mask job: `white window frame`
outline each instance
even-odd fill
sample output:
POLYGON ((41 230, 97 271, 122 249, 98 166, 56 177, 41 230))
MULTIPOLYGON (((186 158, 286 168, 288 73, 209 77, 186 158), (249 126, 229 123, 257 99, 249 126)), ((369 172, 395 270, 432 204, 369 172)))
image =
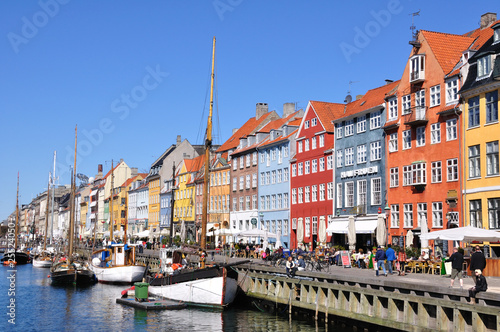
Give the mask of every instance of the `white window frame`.
POLYGON ((350 147, 345 149, 345 154, 344 158, 345 162, 345 166, 349 166, 354 165, 354 152, 353 147, 350 147))
POLYGON ((404 228, 413 228, 413 204, 404 204, 404 228))
POLYGON ((357 146, 357 164, 366 163, 367 161, 367 149, 366 144, 362 144, 357 146))
POLYGON ((434 228, 444 227, 443 226, 443 203, 441 202, 433 202, 432 205, 432 223, 434 228))
POLYGON ((469 179, 475 178, 479 178, 481 177, 480 156, 480 145, 474 145, 468 147, 469 175, 469 179))
POLYGON ((395 167, 390 169, 390 187, 393 188, 398 187, 399 185, 399 168, 397 167, 395 167))
POLYGON ((382 155, 381 152, 382 152, 381 141, 370 142, 370 160, 373 161, 381 160, 382 155))
POLYGON ((339 210, 340 209, 343 207, 342 205, 342 201, 343 195, 342 197, 343 191, 343 184, 341 183, 337 183, 336 203, 336 206, 339 210))
POLYGON ((487 55, 482 57, 477 60, 477 77, 478 79, 482 79, 487 77, 491 74, 492 70, 492 63, 491 59, 492 59, 491 55, 487 55))
POLYGON ((361 116, 357 117, 357 128, 356 132, 359 133, 366 132, 366 115, 361 116))
POLYGON ((379 177, 377 178, 371 178, 371 192, 370 190, 371 196, 371 205, 381 205, 382 201, 382 189, 381 178, 379 177))
POLYGON ((457 119, 450 119, 446 121, 446 141, 456 140, 457 138, 457 119))
POLYGON ((398 141, 397 132, 389 135, 389 152, 397 152, 398 150, 398 141))
POLYGON ((389 109, 389 121, 396 120, 398 117, 398 101, 397 97, 395 97, 390 99, 389 99, 388 103, 389 109))
POLYGON ((337 151, 337 168, 339 168, 343 166, 343 162, 342 164, 343 159, 342 152, 344 152, 340 149, 338 150, 337 151))
POLYGON ((430 107, 432 107, 439 106, 441 103, 441 87, 439 84, 431 87, 430 88, 430 107))
POLYGON ((431 183, 441 183, 442 181, 442 162, 440 161, 433 161, 435 162, 431 162, 431 183))
POLYGON ((431 124, 431 144, 436 144, 441 142, 441 125, 438 121, 438 123, 431 124))
POLYGON ((458 181, 459 177, 458 172, 458 160, 457 158, 447 159, 447 182, 449 182, 458 181))
POLYGON ((345 123, 344 132, 344 136, 346 137, 354 135, 354 120, 350 119, 352 120, 345 121, 346 125, 345 123))
POLYGON ((344 200, 345 204, 345 207, 354 207, 354 182, 350 181, 351 182, 345 182, 345 196, 344 200))
POLYGON ((499 141, 493 141, 491 142, 487 142, 486 145, 486 176, 494 176, 499 175, 499 141))
POLYGON ((391 216, 391 228, 398 228, 400 227, 400 223, 399 206, 398 204, 394 204, 390 206, 391 216))
POLYGON ((458 102, 458 87, 459 81, 458 77, 455 77, 451 79, 446 81, 446 103, 447 105, 452 104, 458 102))
POLYGON ((402 149, 405 150, 410 149, 411 147, 411 130, 406 130, 402 132, 402 140, 403 144, 402 149))
POLYGON ((425 126, 421 126, 416 128, 416 146, 419 147, 425 146, 426 141, 425 134, 425 126))
POLYGON ((319 147, 324 147, 324 141, 325 143, 324 138, 324 134, 320 134, 322 135, 319 135, 319 147))
POLYGON ((402 96, 402 115, 405 115, 410 113, 411 111, 411 95, 409 94, 402 96))

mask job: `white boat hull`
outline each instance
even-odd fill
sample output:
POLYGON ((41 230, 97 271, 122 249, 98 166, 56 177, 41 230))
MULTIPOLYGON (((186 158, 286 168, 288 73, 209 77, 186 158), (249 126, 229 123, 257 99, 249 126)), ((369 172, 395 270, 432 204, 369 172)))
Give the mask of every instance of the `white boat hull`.
POLYGON ((99 282, 112 283, 131 283, 135 282, 142 281, 146 267, 139 265, 120 266, 114 267, 99 267, 91 264, 91 268, 99 282))
POLYGON ((32 262, 34 267, 43 268, 50 268, 52 265, 52 261, 50 260, 40 260, 34 259, 32 262))
POLYGON ((220 308, 225 307, 233 302, 237 292, 237 283, 234 279, 221 276, 222 277, 216 277, 196 280, 169 285, 155 286, 149 286, 149 294, 176 301, 181 301, 189 305, 198 306, 220 308))

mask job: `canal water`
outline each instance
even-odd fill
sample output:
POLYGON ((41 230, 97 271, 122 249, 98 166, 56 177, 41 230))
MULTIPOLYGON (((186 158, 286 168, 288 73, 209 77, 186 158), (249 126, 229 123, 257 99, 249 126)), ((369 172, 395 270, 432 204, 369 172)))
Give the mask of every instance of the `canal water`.
POLYGON ((1 312, 0 331, 167 331, 261 331, 265 332, 278 331, 353 331, 353 328, 342 326, 325 328, 323 324, 316 325, 312 322, 295 320, 291 321, 285 316, 262 312, 247 304, 237 304, 222 312, 198 309, 191 309, 156 311, 145 311, 117 304, 116 299, 127 286, 119 285, 98 284, 84 288, 51 286, 48 269, 35 268, 29 264, 17 266, 15 274, 9 267, 0 266, 0 302, 1 312), (11 275, 15 275, 15 281, 11 275), (8 321, 14 321, 15 325, 8 321))

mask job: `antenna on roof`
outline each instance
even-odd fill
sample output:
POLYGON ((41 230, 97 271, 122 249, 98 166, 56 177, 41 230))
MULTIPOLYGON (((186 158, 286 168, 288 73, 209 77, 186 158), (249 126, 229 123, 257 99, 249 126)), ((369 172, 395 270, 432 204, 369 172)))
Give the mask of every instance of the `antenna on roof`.
POLYGON ((360 81, 349 81, 349 87, 346 98, 345 97, 344 103, 350 103, 352 100, 351 91, 351 87, 353 83, 356 83, 360 81))
POLYGON ((417 37, 419 30, 417 30, 415 25, 414 24, 414 17, 416 16, 420 16, 420 10, 418 11, 408 15, 411 15, 412 17, 412 26, 411 24, 410 29, 412 32, 412 39, 409 43, 414 46, 419 48, 420 44, 417 39, 417 37))

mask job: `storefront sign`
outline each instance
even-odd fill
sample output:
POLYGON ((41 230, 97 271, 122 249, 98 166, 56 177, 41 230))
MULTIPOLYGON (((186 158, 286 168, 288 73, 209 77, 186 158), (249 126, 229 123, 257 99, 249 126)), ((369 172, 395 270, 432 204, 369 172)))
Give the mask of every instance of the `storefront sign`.
POLYGON ((341 179, 347 178, 349 177, 353 177, 361 175, 365 175, 374 174, 378 172, 378 166, 373 166, 369 167, 360 169, 347 171, 341 172, 341 179))

